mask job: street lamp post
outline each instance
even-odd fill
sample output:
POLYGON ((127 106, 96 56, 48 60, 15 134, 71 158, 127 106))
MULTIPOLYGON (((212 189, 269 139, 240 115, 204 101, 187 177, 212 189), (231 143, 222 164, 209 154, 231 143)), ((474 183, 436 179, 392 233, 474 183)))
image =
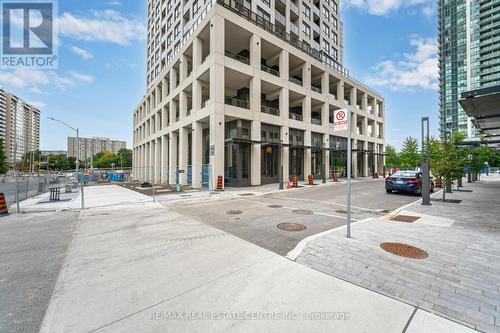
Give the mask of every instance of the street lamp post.
POLYGON ((76 132, 77 140, 77 150, 78 152, 76 158, 76 174, 77 180, 80 184, 81 194, 81 209, 84 210, 85 208, 84 194, 84 190, 83 173, 82 175, 82 179, 80 183, 79 177, 80 169, 79 167, 80 151, 79 129, 71 126, 57 119, 50 117, 47 118, 61 124, 67 127, 76 132))
POLYGON ((422 178, 423 178, 421 190, 422 198, 422 204, 427 206, 431 205, 430 200, 430 158, 429 121, 429 117, 422 117, 421 124, 422 140, 421 163, 422 178))

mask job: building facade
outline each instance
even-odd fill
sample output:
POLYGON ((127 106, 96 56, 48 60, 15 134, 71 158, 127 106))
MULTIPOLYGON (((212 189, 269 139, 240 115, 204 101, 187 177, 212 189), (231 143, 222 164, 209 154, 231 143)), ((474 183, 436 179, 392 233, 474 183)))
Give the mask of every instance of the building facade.
POLYGON ((101 152, 108 151, 116 154, 122 149, 126 148, 126 142, 118 140, 113 140, 109 138, 98 137, 90 138, 79 138, 80 142, 80 152, 78 155, 78 139, 75 137, 68 137, 67 148, 68 148, 67 153, 68 157, 78 158, 82 161, 86 161, 91 159, 95 155, 101 152))
POLYGON ((4 139, 5 149, 5 153, 8 164, 13 166, 15 160, 22 160, 26 153, 40 149, 40 110, 33 106, 23 101, 17 96, 7 92, 0 87, 0 138, 4 139))
POLYGON ((384 146, 384 98, 353 79, 340 62, 343 54, 338 2, 334 1, 256 1, 251 3, 231 0, 199 2, 192 0, 185 2, 150 0, 148 4, 149 19, 148 44, 148 92, 133 114, 134 161, 134 178, 151 182, 189 185, 196 188, 207 185, 212 187, 219 176, 223 177, 225 186, 244 186, 276 183, 294 176, 304 179, 310 176, 329 179, 334 171, 345 176, 346 165, 347 132, 333 132, 333 114, 335 110, 347 108, 352 114, 353 144, 353 176, 366 176, 382 171, 384 146), (151 65, 160 69, 151 71, 151 65))
POLYGON ((474 126, 472 118, 467 116, 459 103, 462 93, 469 91, 500 85, 500 2, 495 0, 439 0, 438 14, 439 34, 440 99, 440 131, 443 138, 455 131, 463 133, 468 140, 478 140, 479 132, 474 126))

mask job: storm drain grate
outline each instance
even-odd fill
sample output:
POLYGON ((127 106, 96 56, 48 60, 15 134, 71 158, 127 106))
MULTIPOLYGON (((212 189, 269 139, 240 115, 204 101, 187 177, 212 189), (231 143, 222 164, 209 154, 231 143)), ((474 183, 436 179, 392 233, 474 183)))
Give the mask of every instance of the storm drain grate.
POLYGON ((384 250, 395 255, 407 258, 416 259, 423 259, 428 257, 428 253, 423 250, 413 246, 405 244, 397 243, 383 243, 379 246, 384 250))
POLYGON ((293 210, 292 212, 299 215, 308 215, 313 214, 313 212, 309 210, 293 210))
POLYGON ((421 218, 417 216, 401 215, 397 215, 395 216, 390 218, 390 220, 400 222, 412 223, 421 218))
POLYGON ((237 215, 242 214, 242 211, 238 210, 229 210, 231 211, 227 211, 226 214, 233 215, 237 215))
POLYGON ((281 230, 293 232, 303 231, 307 229, 305 225, 300 224, 296 223, 283 223, 276 226, 281 230))
POLYGON ((337 210, 334 212, 341 214, 347 214, 347 211, 345 210, 337 210))
POLYGON ((247 196, 253 196, 256 194, 252 193, 241 193, 243 194, 238 194, 238 196, 244 196, 242 197, 247 196))
POLYGON ((280 205, 270 205, 267 207, 272 208, 281 208, 284 206, 280 205))

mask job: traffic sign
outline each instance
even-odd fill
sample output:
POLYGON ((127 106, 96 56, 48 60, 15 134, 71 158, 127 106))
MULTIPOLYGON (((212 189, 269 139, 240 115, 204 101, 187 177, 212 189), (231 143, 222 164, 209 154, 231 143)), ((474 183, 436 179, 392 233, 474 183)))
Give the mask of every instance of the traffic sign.
POLYGON ((345 109, 334 110, 334 121, 333 125, 334 131, 344 131, 348 129, 348 116, 347 112, 349 112, 345 109))

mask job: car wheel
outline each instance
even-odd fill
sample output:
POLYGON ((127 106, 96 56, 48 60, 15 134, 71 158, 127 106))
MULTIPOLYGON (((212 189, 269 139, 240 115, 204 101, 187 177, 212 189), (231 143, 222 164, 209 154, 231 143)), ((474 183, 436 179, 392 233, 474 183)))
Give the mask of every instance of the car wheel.
POLYGON ((386 193, 392 193, 392 190, 386 189, 386 193))

